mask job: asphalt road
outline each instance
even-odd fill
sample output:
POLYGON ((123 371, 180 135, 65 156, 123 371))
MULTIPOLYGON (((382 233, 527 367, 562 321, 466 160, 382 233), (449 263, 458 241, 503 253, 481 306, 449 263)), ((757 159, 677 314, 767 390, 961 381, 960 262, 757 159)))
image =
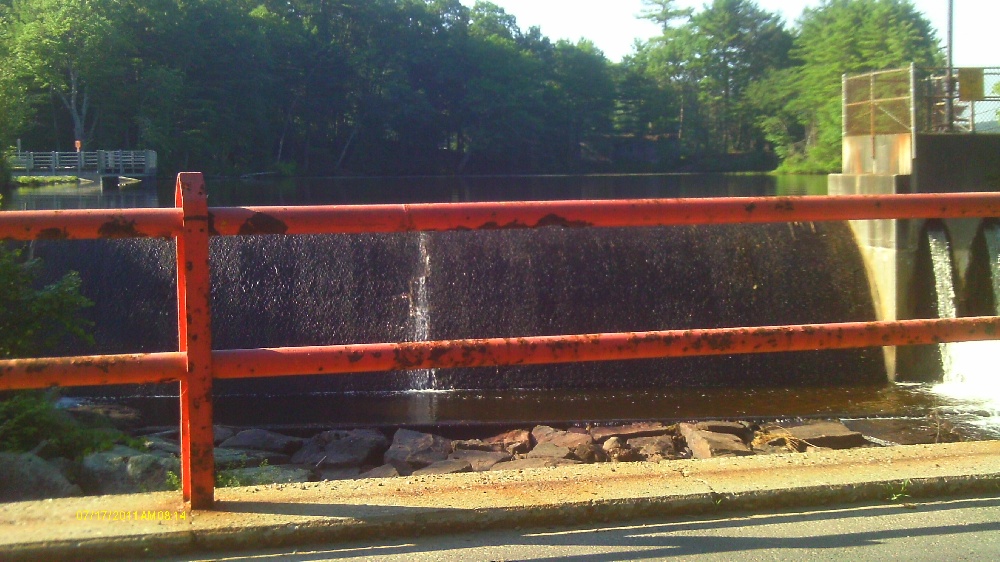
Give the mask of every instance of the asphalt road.
MULTIPOLYGON (((1000 498, 964 499, 906 504, 903 497, 898 502, 813 510, 796 510, 722 518, 684 518, 619 525, 608 524, 567 529, 547 529, 502 531, 462 535, 419 537, 364 544, 356 543, 302 547, 295 551, 270 550, 247 553, 222 553, 195 559, 256 562, 337 560, 424 561, 460 561, 563 560, 586 562, 625 560, 693 559, 703 561, 771 560, 918 561, 999 560, 1000 556, 1000 498)), ((192 560, 190 556, 168 560, 192 560)))

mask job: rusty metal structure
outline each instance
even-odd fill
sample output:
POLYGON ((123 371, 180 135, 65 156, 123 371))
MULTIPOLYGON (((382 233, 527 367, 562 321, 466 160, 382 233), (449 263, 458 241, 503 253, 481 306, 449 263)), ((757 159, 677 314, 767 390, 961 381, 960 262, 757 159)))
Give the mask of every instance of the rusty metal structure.
POLYGON ((283 207, 209 208, 201 173, 182 173, 177 178, 175 208, 54 211, 19 211, 0 213, 0 239, 24 240, 135 237, 154 237, 176 239, 179 347, 177 352, 77 357, 0 360, 0 390, 179 381, 180 387, 183 498, 195 509, 211 509, 214 502, 214 468, 212 424, 212 387, 214 379, 374 372, 392 370, 536 364, 923 344, 1000 338, 1000 317, 985 317, 614 333, 235 350, 212 350, 208 248, 210 236, 508 229, 553 226, 569 228, 847 220, 854 219, 1000 217, 1000 193, 777 197, 686 199, 283 207))

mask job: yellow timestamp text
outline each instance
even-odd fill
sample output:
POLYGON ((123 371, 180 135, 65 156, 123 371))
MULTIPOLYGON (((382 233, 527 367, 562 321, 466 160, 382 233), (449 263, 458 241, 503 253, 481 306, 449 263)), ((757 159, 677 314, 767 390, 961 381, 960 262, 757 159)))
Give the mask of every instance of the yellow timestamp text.
POLYGON ((114 522, 137 521, 183 521, 188 519, 189 515, 188 511, 178 510, 78 510, 76 513, 76 519, 82 521, 103 521, 114 522))

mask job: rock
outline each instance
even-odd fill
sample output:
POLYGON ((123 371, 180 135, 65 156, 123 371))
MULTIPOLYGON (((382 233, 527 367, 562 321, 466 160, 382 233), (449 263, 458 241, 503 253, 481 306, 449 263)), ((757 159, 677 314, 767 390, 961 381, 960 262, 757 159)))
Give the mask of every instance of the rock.
POLYGON ((532 438, 536 444, 536 446, 544 444, 552 444, 572 449, 582 444, 588 444, 593 442, 593 439, 589 433, 581 433, 558 430, 548 426, 536 426, 531 433, 532 438))
POLYGON ((645 460, 650 461, 655 461, 680 458, 675 447, 674 440, 672 435, 662 435, 650 437, 638 437, 629 439, 628 444, 635 451, 645 460))
POLYGON ((307 469, 288 466, 265 466, 261 467, 242 468, 220 471, 216 477, 221 487, 247 486, 277 483, 298 483, 310 481, 311 471, 307 469))
POLYGON ((591 464, 597 462, 603 462, 607 460, 608 456, 600 446, 595 443, 590 443, 586 444, 581 444, 572 450, 572 457, 585 463, 591 464))
POLYGON ((658 422, 649 422, 645 423, 637 423, 619 426, 597 427, 591 428, 590 433, 595 441, 602 442, 612 437, 617 437, 626 439, 626 440, 637 437, 647 437, 663 435, 673 432, 673 428, 658 422))
POLYGON ((392 444, 384 455, 385 462, 394 465, 400 473, 405 475, 438 461, 446 460, 452 451, 451 441, 440 436, 404 429, 400 429, 395 432, 392 444))
POLYGON ((218 446, 225 441, 235 435, 235 431, 232 429, 224 426, 214 425, 213 428, 213 437, 215 446, 218 446))
POLYGON ((819 421, 793 427, 785 428, 793 438, 806 442, 806 445, 835 449, 842 449, 863 446, 868 444, 861 432, 852 431, 843 424, 836 421, 819 421))
MULTIPOLYGON (((499 452, 506 452, 512 455, 527 453, 531 448, 531 434, 528 430, 516 429, 478 442, 484 444, 490 448, 482 450, 491 450, 499 452)), ((471 449, 476 447, 460 447, 471 449)))
POLYGON ((151 435, 140 438, 146 448, 152 451, 157 451, 167 453, 176 456, 180 456, 180 447, 178 443, 161 437, 151 435))
POLYGON ((83 495, 80 487, 68 481, 58 467, 52 465, 34 454, 28 453, 0 453, 0 502, 11 502, 83 495))
POLYGON ((505 462, 511 460, 511 454, 504 452, 487 451, 477 450, 467 450, 457 449, 447 458, 457 460, 463 460, 469 462, 473 471, 486 471, 499 462, 505 462))
POLYGON ((126 447, 115 446, 111 451, 94 453, 83 458, 80 470, 80 484, 84 491, 91 494, 115 494, 171 490, 171 486, 167 481, 167 473, 171 472, 178 476, 180 471, 180 463, 178 459, 143 453, 126 447))
POLYGON ((569 459, 546 457, 539 457, 537 458, 527 458, 498 463, 491 468, 490 471, 503 470, 519 470, 524 469, 547 468, 569 465, 577 465, 582 464, 580 461, 569 459))
POLYGON ((734 435, 738 437, 745 443, 749 443, 754 438, 754 431, 747 425, 741 422, 715 421, 707 421, 695 424, 696 428, 703 431, 708 431, 716 433, 722 433, 734 435))
POLYGON ((609 460, 616 462, 638 462, 643 460, 643 457, 639 454, 637 450, 627 446, 623 447, 615 448, 607 452, 609 460))
POLYGON ((396 467, 390 464, 385 464, 363 473, 358 478, 382 478, 396 477, 401 476, 396 467))
POLYGON ((381 432, 371 429, 349 430, 351 431, 337 430, 324 432, 307 441, 291 460, 294 464, 302 464, 314 467, 343 467, 360 466, 364 464, 373 464, 382 460, 382 456, 389 446, 388 440, 381 432))
POLYGON ((752 450, 738 437, 731 434, 710 432, 697 429, 694 424, 679 424, 678 428, 692 453, 693 458, 700 459, 724 456, 738 456, 753 455, 752 450))
POLYGON ((413 472, 414 476, 441 474, 452 474, 468 472, 472 472, 472 466, 470 462, 465 460, 451 459, 438 461, 413 472))
POLYGON ((292 455, 302 447, 302 439, 291 437, 261 429, 248 429, 240 432, 221 443, 220 447, 232 449, 246 449, 266 451, 292 455))
POLYGON ((605 452, 609 452, 616 449, 620 449, 624 447, 625 443, 622 439, 617 436, 614 436, 609 438, 602 444, 602 448, 605 452))
POLYGON ((531 451, 527 453, 526 458, 550 458, 565 459, 573 457, 573 450, 568 447, 548 442, 536 445, 531 451))
POLYGON ((286 464, 291 460, 287 455, 266 451, 261 451, 249 449, 239 449, 217 448, 214 451, 216 470, 222 470, 257 467, 265 463, 271 465, 277 465, 286 464))

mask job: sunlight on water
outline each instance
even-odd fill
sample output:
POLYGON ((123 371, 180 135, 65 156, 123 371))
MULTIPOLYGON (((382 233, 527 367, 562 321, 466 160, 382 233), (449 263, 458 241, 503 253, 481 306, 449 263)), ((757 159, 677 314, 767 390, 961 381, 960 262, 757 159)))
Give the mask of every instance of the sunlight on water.
MULTIPOLYGON (((941 344, 941 352, 944 376, 942 383, 934 386, 934 393, 958 401, 954 408, 959 413, 976 413, 976 418, 969 423, 1000 433, 1000 365, 997 361, 1000 356, 1000 341, 978 341, 941 344)), ((928 231, 931 255, 933 263, 940 317, 955 317, 955 299, 951 276, 951 255, 943 232, 932 229, 928 231)), ((988 229, 987 237, 991 271, 995 288, 1000 276, 998 257, 1000 246, 997 242, 996 229, 988 229)))
POLYGON ((1000 356, 1000 341, 978 341, 976 342, 958 342, 947 345, 951 362, 950 369, 945 374, 944 381, 935 387, 936 392, 956 398, 990 404, 992 408, 1000 412, 1000 365, 997 361, 1000 356))

